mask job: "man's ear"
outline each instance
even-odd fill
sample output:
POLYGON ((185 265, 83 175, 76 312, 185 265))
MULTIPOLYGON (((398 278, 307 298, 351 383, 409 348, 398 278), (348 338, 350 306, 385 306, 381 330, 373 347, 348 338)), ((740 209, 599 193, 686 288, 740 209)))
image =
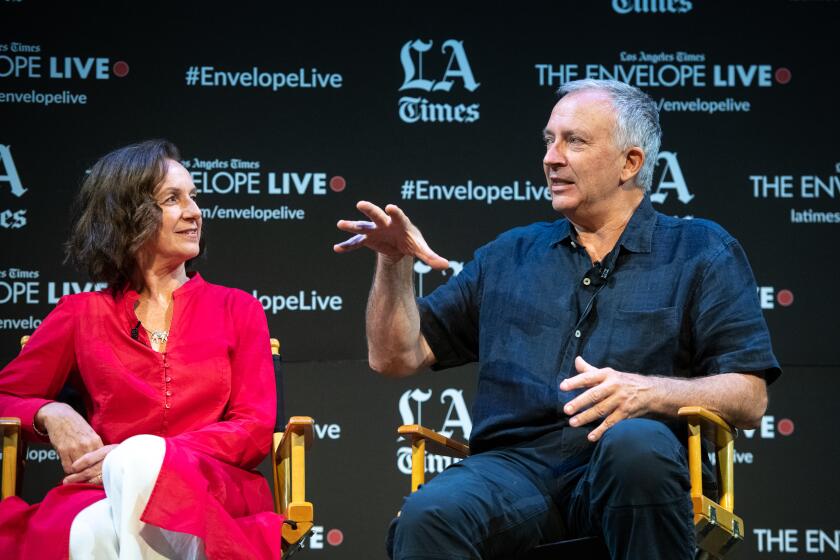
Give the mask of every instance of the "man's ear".
POLYGON ((645 160, 645 155, 643 150, 639 146, 635 146, 628 149, 620 176, 622 185, 623 184, 631 180, 637 176, 645 160))

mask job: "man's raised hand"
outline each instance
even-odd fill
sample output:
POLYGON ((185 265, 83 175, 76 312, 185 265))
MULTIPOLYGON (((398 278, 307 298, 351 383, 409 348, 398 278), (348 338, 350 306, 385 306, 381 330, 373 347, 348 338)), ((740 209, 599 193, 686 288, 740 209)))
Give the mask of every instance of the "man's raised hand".
POLYGON ((396 263, 405 256, 414 256, 435 269, 441 270, 449 266, 448 260, 440 256, 429 247, 419 230, 397 206, 392 204, 387 205, 384 210, 372 203, 365 201, 361 201, 356 204, 357 209, 368 217, 369 221, 338 220, 337 227, 341 230, 355 235, 344 242, 334 245, 334 251, 338 253, 346 253, 364 246, 381 254, 390 262, 396 263))

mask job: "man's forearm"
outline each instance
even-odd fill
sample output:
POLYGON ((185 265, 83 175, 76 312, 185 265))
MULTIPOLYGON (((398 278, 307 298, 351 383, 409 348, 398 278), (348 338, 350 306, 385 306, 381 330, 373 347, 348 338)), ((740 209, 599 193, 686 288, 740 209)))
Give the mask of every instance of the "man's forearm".
POLYGON ((676 416, 678 409, 683 406, 702 406, 718 414, 732 425, 741 428, 752 428, 757 426, 767 407, 767 393, 765 380, 759 375, 736 373, 723 373, 706 377, 687 379, 656 377, 652 378, 657 386, 656 397, 652 404, 653 412, 668 416, 676 416))
POLYGON ((366 329, 369 361, 371 368, 380 373, 400 376, 408 375, 432 363, 433 356, 429 347, 420 332, 420 319, 414 295, 412 259, 406 256, 395 262, 380 253, 377 257, 376 270, 368 301, 366 317, 366 329))

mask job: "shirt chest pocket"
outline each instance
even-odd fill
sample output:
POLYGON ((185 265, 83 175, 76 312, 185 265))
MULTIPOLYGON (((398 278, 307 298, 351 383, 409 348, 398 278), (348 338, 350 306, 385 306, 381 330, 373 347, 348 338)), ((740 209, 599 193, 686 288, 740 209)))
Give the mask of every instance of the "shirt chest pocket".
POLYGON ((618 309, 611 330, 608 347, 604 350, 609 357, 606 365, 618 370, 638 373, 667 375, 673 372, 674 359, 678 351, 679 331, 679 320, 676 306, 646 310, 634 310, 618 309))

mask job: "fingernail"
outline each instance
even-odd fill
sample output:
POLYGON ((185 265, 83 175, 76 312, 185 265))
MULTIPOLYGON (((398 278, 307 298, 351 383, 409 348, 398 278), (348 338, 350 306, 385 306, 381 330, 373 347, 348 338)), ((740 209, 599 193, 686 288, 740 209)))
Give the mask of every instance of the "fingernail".
POLYGON ((571 418, 569 422, 571 426, 577 426, 577 425, 579 422, 580 421, 576 418, 571 418))
POLYGON ((358 234, 343 242, 338 244, 339 247, 345 247, 357 245, 361 243, 365 238, 364 234, 358 234))
POLYGON ((572 406, 571 405, 567 405, 564 407, 564 411, 568 414, 571 414, 574 410, 572 406))

